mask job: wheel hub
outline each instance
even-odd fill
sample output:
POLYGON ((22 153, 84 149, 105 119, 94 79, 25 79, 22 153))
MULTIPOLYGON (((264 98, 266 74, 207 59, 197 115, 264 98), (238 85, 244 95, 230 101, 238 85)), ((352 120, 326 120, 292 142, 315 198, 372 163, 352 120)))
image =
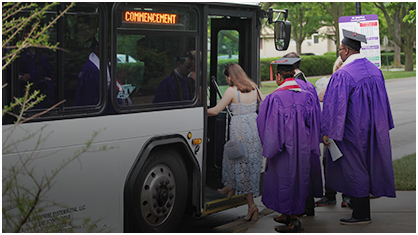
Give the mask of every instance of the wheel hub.
POLYGON ((157 165, 149 171, 145 179, 144 185, 141 190, 141 208, 142 214, 145 220, 150 224, 156 226, 163 223, 172 210, 175 199, 175 183, 174 176, 171 170, 165 165, 157 165))

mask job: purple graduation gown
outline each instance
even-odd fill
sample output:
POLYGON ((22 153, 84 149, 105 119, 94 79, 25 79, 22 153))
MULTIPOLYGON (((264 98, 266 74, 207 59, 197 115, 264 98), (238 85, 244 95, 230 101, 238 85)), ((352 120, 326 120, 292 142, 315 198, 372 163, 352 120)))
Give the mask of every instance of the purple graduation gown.
POLYGON ((156 94, 154 98, 153 103, 157 103, 175 101, 192 100, 193 96, 195 83, 194 79, 187 77, 182 77, 178 75, 173 71, 170 76, 164 79, 159 85, 157 89, 156 94))
MULTIPOLYGON (((322 171, 320 159, 320 155, 314 154, 316 153, 311 153, 310 163, 311 163, 310 179, 309 192, 309 196, 322 197, 323 195, 322 171)), ((315 119, 320 120, 320 116, 321 112, 320 102, 314 85, 306 79, 303 73, 297 74, 301 76, 307 81, 299 79, 295 75, 295 80, 301 89, 309 92, 314 96, 315 102, 314 100, 317 115, 315 119)), ((322 136, 318 135, 317 144, 319 145, 321 142, 321 137, 322 136)), ((320 133, 319 129, 321 125, 317 125, 318 131, 316 132, 320 133)))
POLYGON ((76 95, 75 97, 74 106, 95 105, 99 103, 100 87, 100 71, 92 61, 88 59, 84 64, 80 73, 79 72, 79 77, 77 83, 76 95))
POLYGON ((394 127, 392 116, 383 76, 380 70, 365 58, 355 60, 339 69, 332 76, 327 88, 323 103, 323 110, 321 124, 321 133, 334 140, 344 156, 334 162, 327 153, 326 182, 327 186, 335 190, 354 197, 367 197, 371 193, 376 196, 396 197, 394 183, 389 130, 394 127))
MULTIPOLYGON (((35 105, 34 108, 48 108, 56 103, 55 96, 55 90, 54 79, 51 65, 49 59, 44 55, 36 51, 34 57, 29 56, 26 52, 21 53, 19 57, 19 70, 20 76, 29 72, 30 76, 29 83, 33 83, 32 89, 36 90, 40 90, 41 93, 47 97, 41 102, 35 105), (51 81, 46 80, 45 77, 50 77, 51 81)), ((23 97, 25 92, 26 83, 19 87, 19 97, 23 97)))
POLYGON ((263 191, 262 201, 266 207, 287 215, 303 213, 305 209, 306 197, 307 199, 310 179, 310 157, 312 152, 319 156, 320 152, 317 139, 319 135, 318 130, 319 130, 314 96, 309 92, 302 90, 302 92, 297 92, 289 90, 280 90, 268 95, 260 107, 257 122, 260 138, 263 149, 263 154, 268 160, 264 174, 263 191))

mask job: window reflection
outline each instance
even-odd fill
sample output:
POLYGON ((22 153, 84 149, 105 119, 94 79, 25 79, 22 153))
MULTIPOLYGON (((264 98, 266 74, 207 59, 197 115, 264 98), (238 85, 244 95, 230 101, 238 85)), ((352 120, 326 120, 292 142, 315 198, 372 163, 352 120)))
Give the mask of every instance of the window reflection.
MULTIPOLYGON (((63 68, 64 82, 64 98, 67 100, 65 104, 66 107, 76 106, 95 105, 99 104, 100 94, 100 63, 99 46, 100 41, 98 36, 99 26, 99 16, 96 12, 89 14, 68 14, 65 18, 65 30, 63 42, 64 47, 68 52, 64 53, 64 64, 63 68)), ((91 12, 95 12, 95 9, 90 9, 91 12)))
POLYGON ((193 73, 195 68, 195 56, 193 55, 195 47, 195 38, 184 36, 162 36, 140 35, 118 35, 117 39, 118 43, 117 52, 118 56, 117 75, 132 101, 133 105, 149 104, 156 103, 169 103, 188 100, 193 100, 195 96, 195 74, 193 73))

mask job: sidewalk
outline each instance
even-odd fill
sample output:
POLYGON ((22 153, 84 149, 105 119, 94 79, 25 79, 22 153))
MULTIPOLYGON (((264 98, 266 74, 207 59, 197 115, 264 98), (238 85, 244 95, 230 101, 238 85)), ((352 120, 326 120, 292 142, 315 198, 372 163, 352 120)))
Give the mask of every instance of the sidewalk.
MULTIPOLYGON (((347 208, 341 208, 341 194, 337 194, 337 205, 321 207, 315 207, 315 216, 300 218, 304 232, 309 233, 416 233, 416 191, 396 191, 396 198, 388 198, 384 197, 371 199, 371 215, 372 223, 363 225, 341 225, 339 219, 351 216, 351 210, 347 208)), ((279 215, 278 213, 266 208, 261 201, 261 196, 255 199, 260 212, 258 221, 246 222, 241 219, 215 228, 222 232, 264 233, 275 233, 274 228, 285 225, 274 222, 273 218, 279 215)), ((245 216, 246 211, 246 206, 241 206, 239 211, 245 216)))

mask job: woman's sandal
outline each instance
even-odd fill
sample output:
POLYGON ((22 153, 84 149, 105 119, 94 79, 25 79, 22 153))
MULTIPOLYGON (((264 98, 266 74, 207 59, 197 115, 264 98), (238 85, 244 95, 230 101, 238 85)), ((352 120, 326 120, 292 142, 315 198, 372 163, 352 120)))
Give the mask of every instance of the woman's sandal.
POLYGON ((246 221, 251 221, 251 220, 254 216, 254 221, 258 221, 258 212, 259 212, 258 208, 254 203, 254 207, 253 205, 252 207, 248 212, 247 216, 246 216, 242 219, 246 221))
POLYGON ((275 222, 285 224, 287 226, 291 223, 291 219, 290 216, 286 216, 286 219, 284 220, 279 218, 280 216, 276 217, 274 219, 275 222))
MULTIPOLYGON (((291 219, 292 222, 295 221, 293 228, 292 228, 288 226, 282 226, 275 228, 276 233, 277 232, 284 233, 297 233, 301 228, 301 223, 299 219, 297 218, 293 219, 291 219)), ((289 215, 288 218, 290 218, 289 215)))
POLYGON ((221 194, 227 194, 227 198, 230 199, 231 199, 235 192, 235 189, 230 189, 229 186, 226 186, 221 189, 216 190, 221 194))

